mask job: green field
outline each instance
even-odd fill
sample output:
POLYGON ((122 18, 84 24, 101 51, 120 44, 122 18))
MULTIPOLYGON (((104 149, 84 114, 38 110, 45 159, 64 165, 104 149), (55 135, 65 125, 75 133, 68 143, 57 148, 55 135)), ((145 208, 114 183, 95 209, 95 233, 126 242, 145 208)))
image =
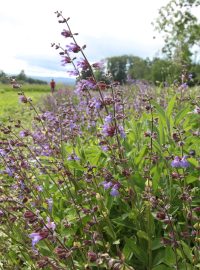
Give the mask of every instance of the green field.
MULTIPOLYGON (((10 117, 16 118, 17 116, 24 117, 22 116, 27 116, 27 109, 25 114, 24 108, 24 104, 23 104, 19 101, 19 97, 18 93, 22 91, 24 92, 26 96, 31 98, 34 104, 40 104, 42 101, 42 97, 44 97, 49 94, 50 94, 50 89, 49 85, 31 85, 27 84, 22 86, 22 88, 18 89, 14 89, 9 85, 4 84, 0 84, 0 122, 5 121, 10 117)), ((57 89, 64 87, 62 85, 58 85, 57 89)))

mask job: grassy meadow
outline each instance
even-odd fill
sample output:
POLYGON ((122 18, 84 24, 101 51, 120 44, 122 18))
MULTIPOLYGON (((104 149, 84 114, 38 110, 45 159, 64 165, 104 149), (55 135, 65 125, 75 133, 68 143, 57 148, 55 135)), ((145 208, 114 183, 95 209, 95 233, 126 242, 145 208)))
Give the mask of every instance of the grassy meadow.
MULTIPOLYGON (((41 99, 50 94, 50 86, 48 85, 29 84, 25 84, 19 89, 13 89, 11 85, 7 84, 0 84, 0 122, 3 121, 7 121, 8 116, 9 117, 14 118, 20 117, 24 117, 26 118, 30 116, 30 111, 28 112, 24 110, 24 104, 20 102, 18 93, 22 91, 23 91, 25 95, 31 98, 34 104, 40 105, 42 101, 43 100, 41 99)), ((57 90, 67 87, 63 85, 61 85, 63 84, 58 84, 56 88, 57 90)))

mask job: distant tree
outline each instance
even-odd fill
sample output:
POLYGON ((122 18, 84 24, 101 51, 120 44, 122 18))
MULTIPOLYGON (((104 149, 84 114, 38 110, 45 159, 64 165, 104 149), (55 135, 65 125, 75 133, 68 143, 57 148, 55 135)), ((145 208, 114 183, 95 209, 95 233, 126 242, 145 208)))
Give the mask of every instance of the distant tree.
POLYGON ((122 84, 126 82, 127 78, 127 66, 128 60, 127 62, 128 56, 124 55, 122 56, 118 56, 107 58, 107 69, 111 74, 113 78, 114 81, 117 81, 121 83, 122 84))
POLYGON ((141 79, 150 80, 150 61, 147 57, 147 59, 143 59, 137 56, 129 56, 128 61, 128 71, 127 71, 129 76, 134 79, 141 79))
POLYGON ((169 59, 165 59, 155 58, 151 61, 150 75, 151 79, 154 83, 159 82, 166 82, 170 84, 179 79, 182 69, 182 68, 180 65, 173 61, 169 59))
POLYGON ((3 83, 8 83, 9 82, 9 78, 6 74, 6 73, 1 70, 0 73, 0 82, 3 83))
POLYGON ((22 82, 26 81, 27 77, 26 78, 25 72, 26 71, 22 70, 21 71, 16 77, 17 80, 21 82, 22 82))
POLYGON ((167 5, 160 8, 158 17, 153 24, 155 28, 159 33, 163 33, 165 44, 163 51, 167 56, 179 62, 183 65, 191 63, 192 49, 194 45, 200 45, 200 24, 197 18, 192 11, 200 5, 200 0, 171 0, 167 5))

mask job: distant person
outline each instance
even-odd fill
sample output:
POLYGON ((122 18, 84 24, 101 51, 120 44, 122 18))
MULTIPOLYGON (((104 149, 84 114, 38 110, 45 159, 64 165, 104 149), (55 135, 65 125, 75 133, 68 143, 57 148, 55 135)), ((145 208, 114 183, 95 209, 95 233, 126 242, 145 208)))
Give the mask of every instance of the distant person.
POLYGON ((51 88, 51 92, 54 93, 56 84, 53 78, 50 83, 51 88))

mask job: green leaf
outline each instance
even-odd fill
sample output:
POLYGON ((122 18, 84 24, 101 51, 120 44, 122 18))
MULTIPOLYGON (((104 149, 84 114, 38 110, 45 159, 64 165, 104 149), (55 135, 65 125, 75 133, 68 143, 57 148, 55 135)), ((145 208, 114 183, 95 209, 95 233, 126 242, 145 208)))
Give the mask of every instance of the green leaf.
POLYGON ((174 265, 176 261, 176 257, 174 252, 172 248, 169 246, 167 246, 165 250, 165 256, 164 260, 166 264, 170 266, 174 265))
POLYGON ((161 238, 157 238, 153 240, 152 245, 152 250, 156 250, 164 246, 163 245, 161 242, 161 238))
POLYGON ((136 157, 134 161, 136 165, 139 165, 145 155, 147 151, 147 147, 148 146, 144 145, 140 152, 138 157, 136 157))
POLYGON ((115 240, 116 239, 116 235, 113 229, 108 225, 103 228, 112 239, 115 240))
POLYGON ((191 163, 193 166, 198 167, 199 166, 199 162, 195 159, 193 158, 189 158, 187 159, 189 163, 191 163))
POLYGON ((123 253, 125 257, 128 261, 131 259, 133 255, 142 263, 140 264, 146 266, 148 264, 148 260, 147 255, 140 247, 140 246, 136 244, 134 239, 128 238, 126 238, 125 241, 125 245, 123 249, 123 253))
POLYGON ((137 236, 140 238, 144 239, 148 241, 150 240, 148 234, 145 232, 140 230, 137 232, 137 236))
POLYGON ((175 117, 175 126, 177 126, 180 122, 190 110, 190 107, 188 106, 179 111, 175 117))
POLYGON ((163 264, 161 264, 159 265, 155 267, 154 266, 152 270, 170 270, 172 269, 167 266, 163 264))
POLYGON ((151 172, 153 176, 152 177, 152 182, 153 190, 156 191, 158 189, 160 177, 161 177, 161 171, 160 167, 156 166, 152 168, 151 172))
POLYGON ((180 240, 184 253, 191 263, 193 262, 193 257, 191 249, 185 242, 181 240, 181 242, 180 240))
POLYGON ((155 107, 158 114, 158 115, 162 121, 164 123, 162 124, 167 124, 166 121, 166 116, 165 112, 160 105, 153 100, 151 102, 154 106, 155 107))
POLYGON ((176 101, 176 96, 175 94, 168 104, 166 111, 166 115, 169 119, 172 114, 173 109, 176 101))
POLYGON ((192 175, 188 175, 186 178, 186 183, 189 184, 190 184, 196 181, 199 181, 198 177, 196 177, 192 175))
POLYGON ((80 171, 84 171, 85 170, 84 167, 80 165, 79 161, 71 160, 70 159, 67 163, 68 167, 71 169, 75 169, 80 171))

